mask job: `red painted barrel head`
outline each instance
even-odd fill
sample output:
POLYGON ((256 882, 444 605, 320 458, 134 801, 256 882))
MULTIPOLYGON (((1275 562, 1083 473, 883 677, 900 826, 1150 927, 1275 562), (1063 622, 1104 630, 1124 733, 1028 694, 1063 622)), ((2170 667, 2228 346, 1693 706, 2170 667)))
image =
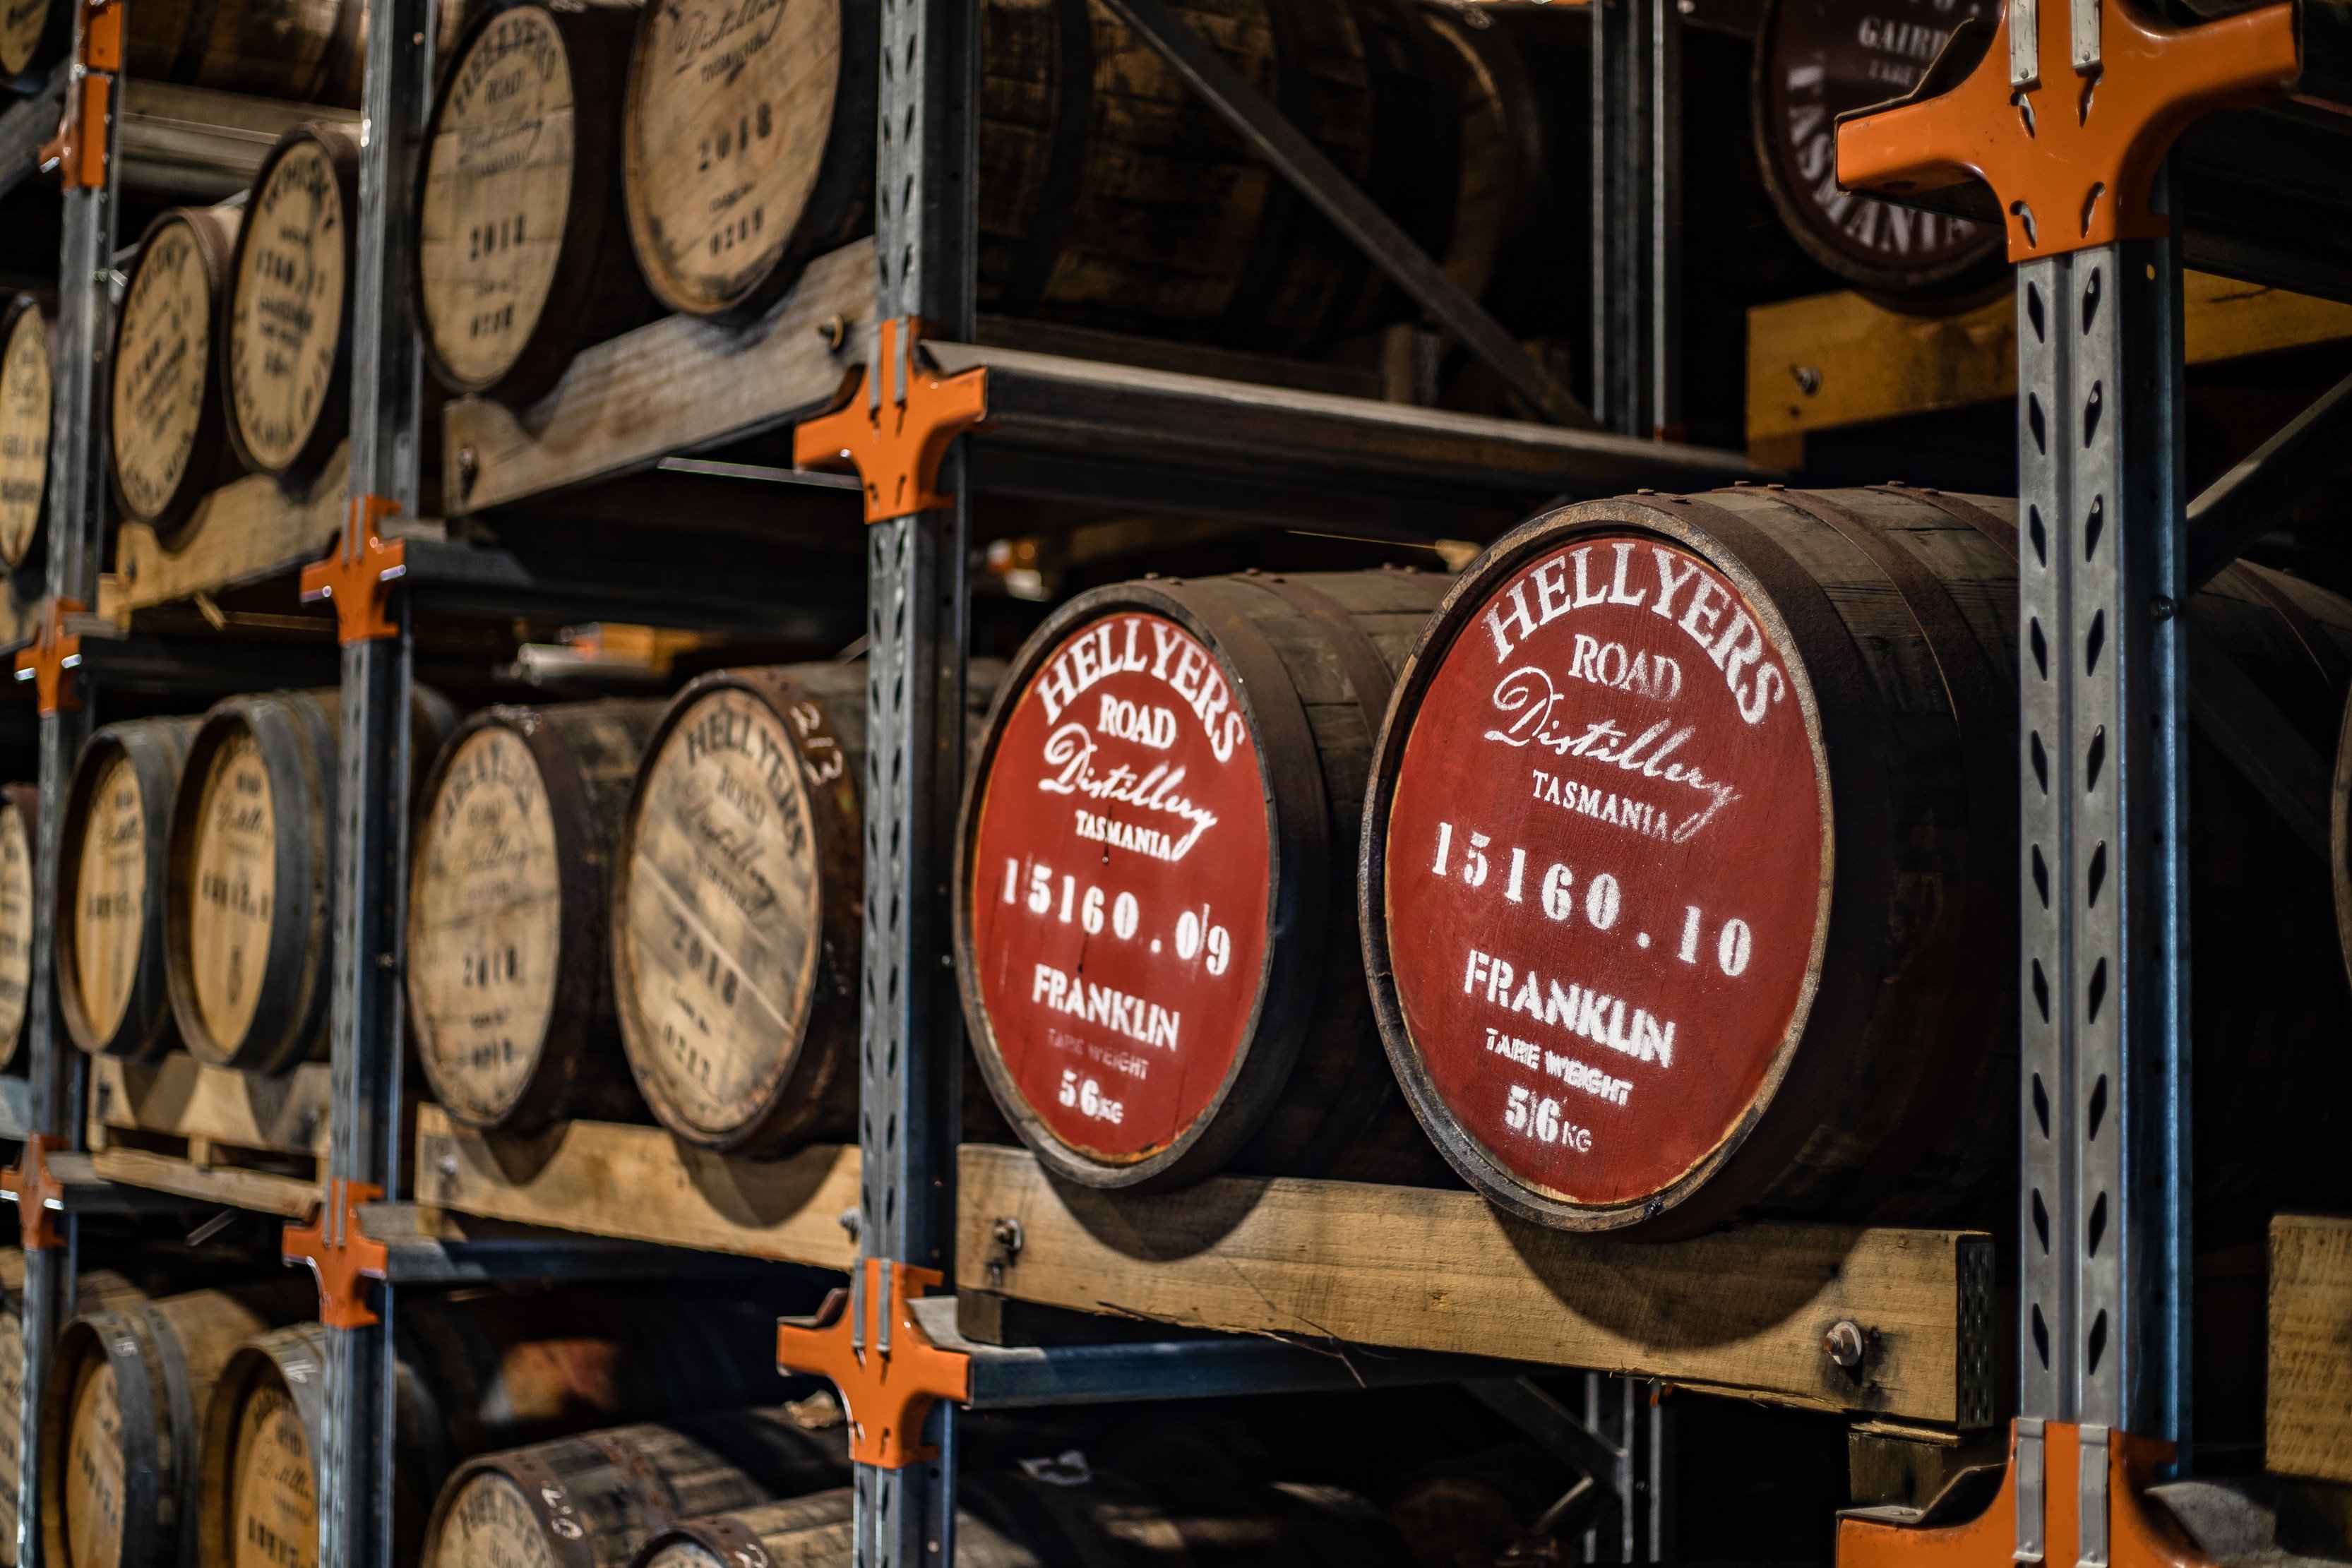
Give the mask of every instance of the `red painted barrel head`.
POLYGON ((1211 649, 1177 622, 1150 612, 1110 612, 1076 627, 1040 665, 1002 723, 972 824, 967 885, 970 961, 989 1026, 981 1049, 992 1051, 1034 1121, 1073 1153, 1110 1166, 1131 1166, 1171 1147, 1213 1107, 1247 1042, 1264 972, 1272 858, 1267 799, 1256 744, 1236 703, 1234 678, 1211 649))
POLYGON ((1654 535, 1568 533, 1455 612, 1460 626, 1421 695, 1399 761, 1384 843, 1386 932, 1398 1001, 1429 1090, 1497 1166, 1542 1199, 1638 1217, 1723 1147, 1779 1081, 1792 1026, 1809 1003, 1816 947, 1827 916, 1827 772, 1806 715, 1810 691, 1734 580, 1690 551, 1654 535))

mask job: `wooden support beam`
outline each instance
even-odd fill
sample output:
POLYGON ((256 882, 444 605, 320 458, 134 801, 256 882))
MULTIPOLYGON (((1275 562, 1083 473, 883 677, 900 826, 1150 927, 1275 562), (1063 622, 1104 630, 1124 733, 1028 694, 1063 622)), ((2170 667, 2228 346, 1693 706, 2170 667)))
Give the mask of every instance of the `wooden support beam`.
POLYGON ((2280 1215, 2272 1222, 2269 1288, 2269 1353, 2266 1467, 2273 1473, 2352 1484, 2352 1218, 2280 1215))
POLYGON ((323 1155, 328 1150, 331 1073, 328 1062, 305 1062, 284 1075, 253 1074, 201 1063, 184 1051, 172 1051, 152 1064, 131 1064, 109 1055, 91 1057, 90 1120, 96 1128, 154 1133, 216 1145, 301 1155, 323 1155))
POLYGON ((2005 1413, 2006 1391, 1993 1373, 1992 1241, 1981 1232, 1763 1224, 1676 1244, 1641 1244, 1553 1232, 1507 1218, 1471 1193, 1302 1180, 1218 1177, 1180 1193, 1141 1198, 1054 1185, 1024 1150, 968 1145, 961 1152, 958 1285, 1046 1304, 1219 1330, 1482 1354, 1649 1377, 1780 1404, 1964 1429, 1990 1426, 2005 1413), (1857 1375, 1838 1368, 1823 1349, 1826 1332, 1848 1319, 1863 1329, 1869 1350, 1857 1375))
POLYGON ((100 578, 99 614, 127 627, 131 612, 288 573, 319 559, 341 529, 345 515, 349 444, 338 445, 322 472, 300 493, 290 494, 268 475, 248 475, 214 491, 199 501, 173 547, 163 546, 152 528, 125 520, 116 535, 115 570, 100 578))
POLYGON ((582 1121, 562 1124, 533 1139, 509 1138, 458 1125, 437 1105, 418 1106, 415 1186, 418 1202, 463 1214, 600 1236, 846 1269, 856 1255, 856 1244, 839 1217, 858 1205, 858 1151, 854 1147, 814 1145, 776 1162, 737 1159, 686 1147, 660 1128, 582 1121))

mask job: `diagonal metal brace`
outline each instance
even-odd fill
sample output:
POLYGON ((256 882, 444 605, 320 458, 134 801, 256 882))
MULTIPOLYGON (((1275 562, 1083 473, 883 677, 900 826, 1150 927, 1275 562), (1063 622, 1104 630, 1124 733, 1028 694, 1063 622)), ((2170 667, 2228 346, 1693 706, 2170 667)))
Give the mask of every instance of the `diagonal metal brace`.
POLYGON ((1588 1479, 1607 1501, 1616 1499, 1616 1476, 1628 1456, 1626 1450, 1598 1437, 1583 1422, 1540 1386, 1523 1375, 1466 1379, 1462 1387, 1588 1479))
POLYGON ((1160 0, 1103 0, 1107 7, 1150 46, 1287 182, 1322 213, 1406 294, 1545 419, 1570 429, 1598 428, 1589 408, 1540 367, 1503 328, 1223 57, 1160 0))
POLYGON ((2352 429, 2352 375, 2336 383, 2262 445, 2200 493, 2187 507, 2186 591, 2192 593, 2208 583, 2275 523, 2306 488, 2347 465, 2345 434, 2352 429))

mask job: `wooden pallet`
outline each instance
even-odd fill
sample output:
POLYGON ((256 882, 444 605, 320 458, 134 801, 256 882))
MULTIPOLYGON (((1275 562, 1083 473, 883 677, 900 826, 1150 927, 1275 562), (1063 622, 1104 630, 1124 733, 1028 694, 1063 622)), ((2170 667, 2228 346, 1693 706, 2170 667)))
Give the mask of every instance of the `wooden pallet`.
POLYGON ((859 1157, 855 1147, 815 1146, 774 1162, 737 1159, 688 1148, 657 1127, 588 1122, 570 1122, 535 1138, 511 1138, 461 1126, 436 1105, 418 1106, 415 1187, 419 1202, 466 1215, 606 1237, 847 1269, 856 1249, 839 1217, 858 1206, 859 1157))
MULTIPOLYGON (((2009 293, 1971 310, 1941 316, 1892 311, 1853 292, 1837 292, 1756 307, 1749 310, 1747 392, 1748 444, 1751 460, 1763 468, 1793 469, 1803 465, 1805 437, 1814 433, 1898 417, 2002 402, 2015 396, 2015 303, 2009 293)), ((2185 361, 2192 366, 2352 338, 2352 306, 2192 272, 2185 280, 2185 361)))
POLYGON ((177 542, 167 549, 149 526, 126 520, 117 531, 115 570, 100 576, 98 613, 125 625, 133 612, 286 574, 320 558, 341 527, 346 510, 349 442, 339 445, 322 472, 300 493, 290 493, 268 476, 249 475, 215 491, 200 501, 177 542))
POLYGON ((1474 1354, 1650 1377, 1769 1402, 1860 1416, 1882 1430, 1984 1428, 2002 1415, 2006 1379, 1996 1376, 1992 1239, 1979 1232, 1778 1224, 1754 1226, 1678 1244, 1644 1244, 1565 1234, 1511 1220, 1472 1193, 1288 1179, 1215 1178, 1181 1192, 1141 1198, 1054 1184, 1025 1150, 968 1145, 961 1151, 958 1286, 1051 1305, 1188 1326, 1314 1340, 1474 1354), (1848 1319, 1863 1328, 1870 1348, 1858 1375, 1840 1370, 1823 1351, 1827 1330, 1848 1319))
POLYGON ((2270 1250, 2266 1468, 2276 1474, 2352 1484, 2352 1218, 2281 1215, 2272 1221, 2270 1250))
POLYGON ((304 1063, 284 1076, 269 1077, 203 1065, 184 1051, 174 1051, 152 1065, 130 1065, 111 1057, 93 1057, 88 1132, 93 1170, 103 1179, 297 1219, 308 1218, 320 1204, 329 1147, 330 1067, 324 1062, 304 1063))

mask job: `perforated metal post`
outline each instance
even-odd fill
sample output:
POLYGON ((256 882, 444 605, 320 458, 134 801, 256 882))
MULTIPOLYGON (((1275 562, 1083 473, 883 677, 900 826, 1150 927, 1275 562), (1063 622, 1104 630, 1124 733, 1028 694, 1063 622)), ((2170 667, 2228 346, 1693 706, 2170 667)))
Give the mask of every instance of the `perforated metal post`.
MULTIPOLYGON (((967 489, 960 442, 941 467, 939 488, 952 505, 872 525, 868 531, 868 754, 864 799, 866 880, 861 1045, 861 1247, 864 1253, 953 1273, 954 1164, 960 1090, 960 1016, 951 966, 949 905, 956 808, 961 776, 967 489)), ((919 316, 939 335, 964 340, 972 329, 977 0, 883 0, 877 216, 879 316, 919 316)), ((926 1430, 939 1458, 896 1470, 861 1465, 856 1470, 856 1563, 862 1568, 944 1565, 952 1560, 955 1408, 942 1402, 926 1430)))
POLYGON ((2040 1562, 2043 1544, 2042 1421, 2083 1423, 2084 1563, 2105 1561, 2105 1437, 2114 1428, 2183 1442, 2188 1438, 2188 1187, 2184 695, 2180 599, 2183 503, 2177 461, 2181 296, 2176 244, 2125 240, 2019 267, 2023 1022, 2019 1559, 2040 1562))
POLYGON ((1681 429, 1680 361, 1680 10, 1676 0, 1593 0, 1591 6, 1591 406, 1603 429, 1645 437, 1675 435, 1681 429))
MULTIPOLYGON (((393 591, 398 637, 347 643, 342 651, 331 1010, 331 1176, 399 1192, 402 986, 411 658, 405 593, 393 591)), ((409 307, 415 239, 412 201, 419 142, 428 110, 436 15, 431 0, 381 0, 369 10, 354 300, 350 495, 390 497, 410 517, 418 511, 422 371, 409 307)), ((389 1568, 393 1549, 394 1291, 380 1287, 375 1325, 326 1330, 326 1422, 318 1467, 320 1568, 389 1568)))

